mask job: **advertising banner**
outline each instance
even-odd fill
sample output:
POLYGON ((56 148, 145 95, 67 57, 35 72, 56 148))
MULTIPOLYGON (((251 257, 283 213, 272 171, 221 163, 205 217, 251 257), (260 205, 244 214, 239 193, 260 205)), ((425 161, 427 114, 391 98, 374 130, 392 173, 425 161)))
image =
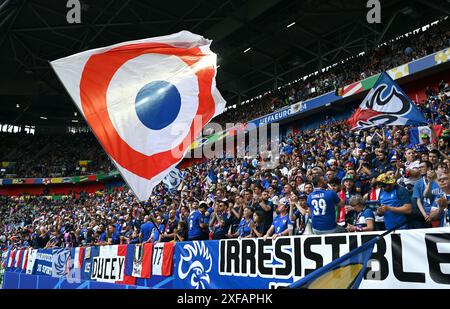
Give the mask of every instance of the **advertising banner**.
POLYGON ((33 274, 39 275, 43 275, 52 276, 53 260, 53 250, 51 249, 38 249, 35 260, 35 268, 33 272, 33 274))
MULTIPOLYGON (((283 237, 275 239, 239 239, 216 241, 178 243, 175 249, 174 266, 174 287, 180 289, 267 289, 290 284, 373 238, 378 233, 366 233, 360 234, 351 233, 322 236, 311 236, 283 237)), ((450 228, 411 230, 400 231, 387 235, 376 244, 360 288, 381 288, 385 289, 400 288, 450 288, 450 228)))
MULTIPOLYGON (((142 261, 150 266, 143 265, 139 273, 132 277, 136 253, 136 249, 126 245, 91 247, 80 249, 50 249, 28 250, 26 266, 19 262, 20 250, 11 250, 3 263, 9 272, 21 273, 20 280, 26 285, 27 278, 57 277, 70 283, 91 282, 99 282, 127 284, 156 288, 195 289, 269 289, 289 285, 374 238, 379 232, 323 235, 319 236, 313 235, 282 237, 275 239, 252 238, 154 244, 152 255, 142 261), (142 277, 144 267, 147 274, 142 277)), ((411 230, 404 230, 389 234, 376 243, 368 263, 360 288, 380 289, 450 288, 450 227, 442 228, 411 230)))

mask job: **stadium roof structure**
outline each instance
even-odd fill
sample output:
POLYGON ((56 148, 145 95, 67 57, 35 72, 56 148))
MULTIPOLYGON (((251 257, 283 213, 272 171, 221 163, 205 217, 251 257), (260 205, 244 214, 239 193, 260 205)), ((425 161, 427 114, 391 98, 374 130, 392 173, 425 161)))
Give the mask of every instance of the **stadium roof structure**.
POLYGON ((306 0, 302 1, 282 0, 195 0, 187 1, 81 0, 81 24, 68 24, 66 1, 34 0, 0 0, 0 123, 39 125, 69 125, 78 120, 83 122, 74 105, 49 65, 49 61, 70 55, 85 50, 130 40, 169 34, 183 30, 188 30, 213 40, 212 48, 218 55, 218 86, 229 105, 246 100, 376 46, 380 43, 450 14, 450 2, 446 0, 400 0, 382 1, 382 24, 367 24, 366 17, 368 10, 365 0, 306 0))

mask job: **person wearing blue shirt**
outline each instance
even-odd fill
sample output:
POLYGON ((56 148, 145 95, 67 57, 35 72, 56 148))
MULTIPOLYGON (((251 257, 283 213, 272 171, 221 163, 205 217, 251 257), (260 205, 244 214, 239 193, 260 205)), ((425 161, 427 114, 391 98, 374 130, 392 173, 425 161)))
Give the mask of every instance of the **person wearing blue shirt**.
MULTIPOLYGON (((273 219, 274 208, 273 204, 269 199, 270 196, 268 191, 266 190, 264 191, 263 191, 260 198, 259 197, 259 202, 255 204, 255 208, 254 211, 261 211, 264 215, 264 223, 267 229, 271 226, 273 219)), ((267 230, 266 231, 263 232, 267 232, 267 230)))
POLYGON ((395 227, 397 229, 408 229, 407 217, 412 211, 412 207, 410 195, 404 187, 397 185, 394 177, 387 174, 382 174, 377 177, 377 181, 382 189, 380 192, 379 199, 381 205, 377 210, 377 215, 384 215, 385 228, 389 230, 395 227))
POLYGON ((376 157, 372 162, 371 166, 373 167, 372 170, 372 174, 386 173, 388 171, 393 169, 392 163, 391 162, 387 156, 387 152, 383 150, 376 152, 376 157))
POLYGON ((305 232, 307 224, 308 224, 310 215, 306 200, 307 200, 307 196, 303 193, 300 193, 298 197, 293 192, 290 198, 289 218, 294 227, 293 235, 301 235, 305 232))
POLYGON ((114 224, 110 224, 108 227, 108 231, 106 236, 108 245, 116 245, 120 244, 120 233, 117 232, 116 227, 114 224))
POLYGON ((335 191, 323 189, 326 186, 323 175, 315 175, 312 180, 314 188, 313 192, 310 193, 307 198, 307 204, 311 211, 311 215, 312 229, 314 234, 319 235, 333 233, 337 232, 336 211, 336 206, 340 208, 344 207, 345 203, 339 197, 335 191))
POLYGON ((284 146, 282 150, 283 153, 286 154, 291 155, 293 151, 293 146, 290 144, 288 144, 284 146))
POLYGON ((221 200, 218 204, 217 211, 213 213, 211 220, 209 222, 209 226, 212 232, 212 239, 225 239, 231 224, 231 215, 227 208, 227 201, 221 200))
POLYGON ((154 224, 151 222, 149 222, 149 217, 147 214, 144 218, 144 223, 141 225, 139 237, 141 243, 145 243, 146 242, 150 239, 152 232, 154 228, 154 224))
POLYGON ((278 216, 274 218, 272 225, 264 236, 264 240, 271 236, 274 239, 281 236, 287 236, 289 233, 288 226, 290 222, 289 217, 289 215, 287 211, 287 207, 289 207, 289 204, 288 199, 284 198, 279 199, 278 209, 277 207, 278 216))
POLYGON ((439 220, 439 226, 441 227, 450 226, 450 215, 449 211, 450 205, 450 183, 449 179, 450 177, 448 173, 438 173, 437 181, 441 190, 441 193, 439 197, 435 199, 430 212, 430 218, 432 221, 439 220))
POLYGON ((373 211, 370 209, 365 207, 364 202, 362 196, 358 194, 351 197, 349 201, 349 205, 352 206, 356 214, 354 220, 353 224, 347 224, 346 228, 348 232, 360 232, 373 231, 374 227, 375 217, 373 211))
POLYGON ((151 242, 155 243, 160 241, 161 233, 162 232, 164 232, 160 230, 163 228, 162 221, 163 223, 163 219, 161 215, 160 215, 156 217, 156 225, 154 225, 150 239, 151 242))
POLYGON ((112 220, 112 224, 115 226, 116 232, 120 234, 122 229, 123 217, 122 218, 121 216, 122 220, 120 223, 118 222, 116 217, 113 217, 112 220))
POLYGON ((433 167, 431 162, 427 161, 421 161, 419 167, 420 172, 421 176, 414 186, 413 191, 412 200, 414 206, 417 205, 417 208, 414 207, 414 211, 412 212, 415 213, 419 224, 419 228, 427 227, 431 227, 431 221, 429 217, 432 205, 436 196, 433 192, 439 191, 439 185, 434 181, 435 173, 432 169, 433 167))
POLYGON ((209 224, 211 217, 212 212, 213 214, 214 209, 213 207, 209 207, 209 209, 208 207, 205 213, 204 223, 207 225, 209 225, 209 224))
POLYGON ((253 211, 251 207, 245 207, 243 211, 243 215, 241 220, 240 221, 237 231, 233 234, 231 234, 227 235, 231 238, 239 237, 240 238, 249 237, 251 234, 252 229, 251 227, 253 223, 253 218, 252 220, 253 215, 253 211))
POLYGON ((205 223, 205 213, 207 208, 207 204, 205 202, 201 202, 198 207, 198 209, 192 209, 192 210, 189 216, 188 223, 188 238, 190 241, 197 240, 208 240, 207 226, 205 223))
POLYGON ((107 235, 106 231, 105 231, 101 233, 99 239, 99 243, 102 244, 106 243, 107 239, 107 235))

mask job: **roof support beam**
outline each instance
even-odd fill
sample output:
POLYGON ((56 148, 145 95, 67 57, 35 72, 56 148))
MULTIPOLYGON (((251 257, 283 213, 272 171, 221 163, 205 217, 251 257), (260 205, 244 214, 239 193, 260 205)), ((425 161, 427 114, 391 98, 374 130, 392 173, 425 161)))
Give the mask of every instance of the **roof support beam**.
POLYGON ((397 11, 392 15, 379 36, 376 41, 376 45, 379 45, 381 42, 383 38, 392 24, 399 12, 397 11))
POLYGON ((442 12, 446 14, 446 15, 450 15, 450 11, 449 7, 442 6, 439 4, 437 4, 435 0, 434 1, 420 0, 416 0, 416 2, 418 2, 424 5, 434 9, 440 12, 442 12))
POLYGON ((227 18, 214 26, 208 31, 206 33, 204 37, 213 38, 215 43, 219 42, 240 28, 245 24, 239 20, 244 20, 245 22, 249 22, 256 18, 280 2, 282 0, 250 0, 234 12, 227 18))
MULTIPOLYGON (((300 68, 314 62, 315 61, 317 61, 317 58, 309 60, 305 63, 300 64, 282 73, 278 74, 279 77, 282 77, 290 73, 295 71, 300 68)), ((273 81, 273 78, 270 78, 241 92, 244 94, 261 86, 268 83, 273 81)), ((359 37, 359 38, 347 43, 343 46, 344 48, 358 42, 363 39, 363 37, 359 37)), ((329 51, 323 54, 323 56, 325 56, 333 53, 339 50, 339 48, 335 48, 335 49, 329 51)), ((234 98, 236 96, 231 96, 230 100, 234 98)), ((265 67, 269 65, 272 65, 270 64, 266 64, 265 67)))
POLYGON ((95 42, 95 40, 105 29, 112 21, 115 18, 120 14, 120 12, 124 10, 131 1, 132 0, 126 0, 122 5, 115 13, 107 22, 104 26, 102 26, 94 36, 86 43, 84 47, 87 48, 88 48, 91 43, 95 42))

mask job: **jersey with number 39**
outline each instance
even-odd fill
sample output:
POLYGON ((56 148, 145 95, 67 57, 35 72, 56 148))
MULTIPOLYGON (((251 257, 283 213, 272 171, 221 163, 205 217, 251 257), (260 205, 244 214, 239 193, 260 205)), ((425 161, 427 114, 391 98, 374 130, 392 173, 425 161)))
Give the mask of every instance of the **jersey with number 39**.
POLYGON ((310 207, 312 216, 312 227, 317 230, 323 231, 335 229, 337 225, 336 220, 336 213, 335 209, 336 205, 340 202, 340 199, 336 192, 330 190, 320 189, 316 189, 311 193, 310 193, 307 199, 307 205, 310 207))

